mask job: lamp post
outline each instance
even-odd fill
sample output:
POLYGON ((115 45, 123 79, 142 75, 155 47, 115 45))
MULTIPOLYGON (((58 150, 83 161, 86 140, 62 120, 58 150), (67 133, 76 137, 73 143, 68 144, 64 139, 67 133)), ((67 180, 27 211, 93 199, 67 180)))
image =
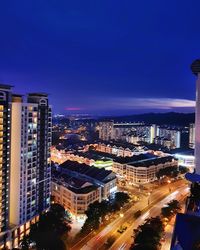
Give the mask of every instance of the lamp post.
POLYGON ((172 182, 170 180, 166 181, 168 182, 169 194, 171 192, 170 183, 172 182))
POLYGON ((148 193, 148 207, 150 204, 150 197, 151 193, 149 191, 148 193))

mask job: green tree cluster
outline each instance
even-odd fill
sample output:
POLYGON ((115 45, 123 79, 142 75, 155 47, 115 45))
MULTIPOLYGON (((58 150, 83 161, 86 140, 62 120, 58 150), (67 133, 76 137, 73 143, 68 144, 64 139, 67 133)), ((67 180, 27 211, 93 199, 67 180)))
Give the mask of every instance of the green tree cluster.
POLYGON ((168 167, 161 169, 156 173, 156 177, 159 179, 163 177, 166 177, 173 178, 177 177, 179 173, 178 168, 179 167, 168 167))
POLYGON ((31 225, 29 235, 25 235, 21 241, 20 246, 22 250, 29 250, 29 247, 31 243, 35 243, 36 247, 37 250, 66 250, 66 247, 64 242, 63 239, 66 234, 67 237, 67 233, 71 230, 70 222, 71 223, 69 218, 65 210, 61 205, 57 204, 52 204, 49 211, 46 212, 40 215, 39 220, 39 221, 34 224, 31 225))
POLYGON ((84 213, 86 213, 87 218, 81 230, 81 233, 84 234, 90 233, 91 231, 99 229, 100 223, 105 221, 105 217, 110 213, 111 213, 115 212, 119 210, 128 202, 130 198, 128 194, 123 192, 117 192, 115 195, 114 199, 104 200, 101 202, 96 201, 93 203, 89 205, 88 210, 84 213))
POLYGON ((164 231, 164 227, 161 219, 159 218, 161 217, 157 217, 153 218, 148 218, 144 224, 139 226, 138 228, 134 230, 134 242, 131 247, 130 249, 133 250, 158 250, 160 247, 160 241, 162 237, 164 231))
POLYGON ((161 169, 157 172, 156 177, 159 179, 163 177, 175 178, 180 174, 184 174, 188 172, 189 171, 188 168, 187 168, 183 166, 176 167, 172 166, 174 167, 168 167, 161 169))
POLYGON ((177 200, 173 200, 169 202, 166 206, 161 209, 161 213, 162 217, 165 217, 169 219, 170 218, 174 215, 181 209, 180 206, 179 202, 177 200))

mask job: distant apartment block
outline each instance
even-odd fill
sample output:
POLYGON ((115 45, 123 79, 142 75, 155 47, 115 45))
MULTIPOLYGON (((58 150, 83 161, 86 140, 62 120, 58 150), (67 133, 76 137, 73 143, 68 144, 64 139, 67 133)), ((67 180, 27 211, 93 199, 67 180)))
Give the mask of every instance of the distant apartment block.
POLYGON ((99 137, 101 140, 108 141, 112 139, 113 137, 113 130, 114 122, 112 121, 107 121, 105 122, 100 122, 99 125, 99 137))
POLYGON ((176 129, 166 128, 159 127, 158 137, 156 138, 159 138, 155 140, 155 144, 157 142, 161 143, 161 145, 165 146, 172 149, 175 148, 180 148, 181 146, 181 131, 176 129))
MULTIPOLYGON (((136 145, 144 143, 150 144, 153 143, 158 144, 171 149, 178 148, 185 146, 185 137, 187 137, 186 132, 189 132, 182 129, 174 128, 162 126, 157 126, 156 124, 148 125, 141 123, 116 123, 112 121, 99 122, 99 139, 105 141, 125 141, 132 144, 136 145)), ((192 142, 192 137, 191 140, 192 142)))
POLYGON ((106 141, 114 140, 117 141, 125 141, 136 144, 137 137, 139 141, 143 141, 145 142, 152 143, 154 138, 156 134, 156 129, 157 129, 155 125, 146 125, 143 123, 137 122, 139 123, 127 123, 125 122, 119 123, 112 121, 104 121, 99 123, 99 139, 106 141), (136 138, 132 139, 132 133, 136 138))
POLYGON ((195 141, 195 123, 194 125, 193 123, 189 125, 189 147, 193 149, 194 149, 195 141))

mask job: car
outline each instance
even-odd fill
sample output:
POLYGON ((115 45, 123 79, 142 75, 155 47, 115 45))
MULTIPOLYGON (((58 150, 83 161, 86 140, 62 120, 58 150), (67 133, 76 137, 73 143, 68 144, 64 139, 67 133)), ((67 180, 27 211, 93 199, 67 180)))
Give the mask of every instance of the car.
POLYGON ((142 213, 141 210, 137 210, 134 214, 134 218, 136 219, 140 216, 141 216, 142 213))
POLYGON ((165 242, 165 238, 163 236, 161 239, 161 242, 165 242))
POLYGON ((122 226, 116 231, 121 234, 125 231, 126 231, 127 227, 128 226, 122 226))

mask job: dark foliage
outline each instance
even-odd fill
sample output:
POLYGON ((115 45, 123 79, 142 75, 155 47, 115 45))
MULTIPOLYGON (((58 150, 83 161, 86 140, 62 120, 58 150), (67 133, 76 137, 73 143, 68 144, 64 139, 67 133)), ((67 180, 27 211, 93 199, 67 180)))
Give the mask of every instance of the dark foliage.
POLYGON ((164 231, 163 223, 159 217, 155 217, 155 218, 148 218, 144 224, 139 226, 135 231, 134 229, 134 243, 131 247, 130 249, 133 250, 143 250, 141 249, 150 250, 155 250, 159 249, 160 243, 161 238, 164 231))
POLYGON ((66 214, 65 210, 61 205, 57 204, 53 204, 48 212, 45 213, 41 215, 38 222, 32 225, 31 224, 30 235, 29 234, 30 238, 31 241, 36 243, 37 250, 66 250, 65 245, 62 240, 62 236, 70 231, 71 228, 69 224, 69 219, 66 214))

